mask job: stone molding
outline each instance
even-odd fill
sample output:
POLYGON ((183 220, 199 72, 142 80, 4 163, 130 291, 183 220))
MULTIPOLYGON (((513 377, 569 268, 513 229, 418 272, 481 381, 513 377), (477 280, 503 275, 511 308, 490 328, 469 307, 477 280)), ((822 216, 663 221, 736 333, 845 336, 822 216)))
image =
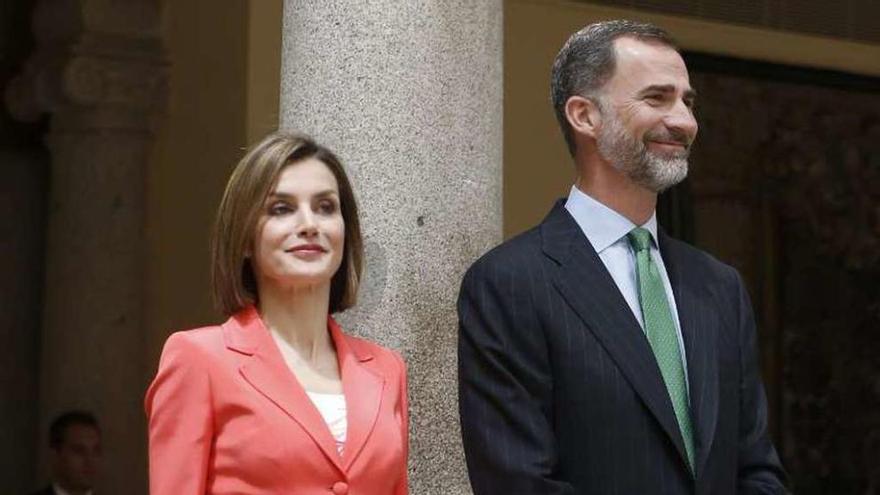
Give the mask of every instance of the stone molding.
MULTIPOLYGON (((72 1, 44 0, 36 9, 34 22, 35 50, 22 71, 5 90, 5 103, 14 117, 23 121, 35 121, 45 114, 53 114, 53 129, 88 128, 153 131, 165 105, 168 93, 168 72, 164 49, 156 26, 151 30, 142 25, 134 25, 128 33, 119 30, 133 23, 111 24, 122 17, 116 10, 127 11, 118 2, 72 1), (100 6, 111 11, 102 16, 99 11, 100 6), (90 17, 103 22, 82 22, 90 17)), ((135 2, 144 14, 141 18, 158 20, 159 9, 158 2, 135 2)))

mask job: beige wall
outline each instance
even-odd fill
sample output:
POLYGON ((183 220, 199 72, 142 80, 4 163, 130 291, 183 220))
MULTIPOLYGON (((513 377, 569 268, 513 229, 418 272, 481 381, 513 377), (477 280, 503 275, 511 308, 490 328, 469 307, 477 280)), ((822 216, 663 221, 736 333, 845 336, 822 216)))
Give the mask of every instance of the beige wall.
POLYGON ((588 23, 604 19, 623 18, 653 22, 669 30, 677 39, 684 49, 757 60, 819 68, 843 70, 861 74, 880 76, 880 46, 838 41, 816 37, 769 31, 628 10, 602 7, 580 2, 525 0, 507 0, 505 4, 504 109, 505 140, 504 151, 504 232, 506 238, 538 223, 548 211, 556 198, 565 196, 574 178, 574 172, 549 101, 549 71, 556 53, 570 34, 588 23))
POLYGON ((278 127, 281 60, 283 0, 250 0, 247 2, 249 11, 248 30, 247 76, 247 139, 249 144, 259 141, 264 136, 278 127))
POLYGON ((170 90, 168 111, 161 124, 149 174, 147 236, 149 247, 147 286, 148 374, 152 375, 165 337, 171 330, 217 321, 217 315, 213 312, 208 291, 208 239, 214 212, 224 185, 225 177, 246 143, 246 4, 242 2, 218 2, 211 0, 165 1, 163 20, 163 34, 170 63, 170 90))
POLYGON ((149 173, 148 194, 148 241, 149 245, 147 327, 148 379, 153 374, 164 340, 171 331, 216 322, 222 318, 212 306, 209 288, 209 238, 215 212, 229 173, 247 146, 277 127, 279 96, 282 0, 255 0, 228 2, 194 0, 185 2, 165 1, 163 15, 163 34, 170 63, 170 95, 167 114, 162 121, 149 173))

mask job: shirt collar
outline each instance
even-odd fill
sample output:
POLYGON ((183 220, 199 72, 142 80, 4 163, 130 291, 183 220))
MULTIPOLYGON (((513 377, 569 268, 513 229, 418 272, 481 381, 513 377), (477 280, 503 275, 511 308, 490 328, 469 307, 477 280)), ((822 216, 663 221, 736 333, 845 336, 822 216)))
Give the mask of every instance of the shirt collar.
MULTIPOLYGON (((57 483, 53 483, 52 488, 53 486, 54 493, 57 495, 71 495, 59 485, 57 483)), ((90 490, 85 494, 88 495, 92 495, 94 491, 90 490)))
MULTIPOLYGON (((636 225, 624 216, 579 190, 576 186, 572 186, 565 207, 573 217, 597 253, 600 253, 628 234, 636 225)), ((651 233, 653 245, 657 248, 657 223, 655 210, 646 223, 640 226, 651 233)))

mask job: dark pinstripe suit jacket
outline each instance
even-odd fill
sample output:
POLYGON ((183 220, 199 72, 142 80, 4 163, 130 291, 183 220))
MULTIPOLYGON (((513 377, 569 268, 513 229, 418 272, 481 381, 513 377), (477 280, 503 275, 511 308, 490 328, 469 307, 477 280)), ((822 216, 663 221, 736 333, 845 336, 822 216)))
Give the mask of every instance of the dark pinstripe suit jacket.
POLYGON ((660 233, 660 248, 674 292, 686 350, 696 450, 695 477, 690 474, 673 409, 649 343, 622 295, 591 245, 560 200, 541 225, 495 248, 474 264, 464 278, 459 301, 459 376, 461 425, 468 468, 475 495, 550 494, 642 495, 667 494, 784 494, 784 472, 767 433, 766 402, 756 359, 754 320, 748 297, 736 271, 702 252, 660 233))

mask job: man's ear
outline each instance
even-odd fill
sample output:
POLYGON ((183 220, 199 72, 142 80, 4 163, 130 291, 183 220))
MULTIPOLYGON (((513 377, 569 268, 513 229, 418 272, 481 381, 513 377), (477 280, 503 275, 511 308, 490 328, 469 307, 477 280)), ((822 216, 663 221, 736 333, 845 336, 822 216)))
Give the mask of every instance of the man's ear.
POLYGON ((565 108, 565 114, 573 133, 588 136, 596 139, 602 116, 598 105, 594 99, 581 96, 572 96, 566 101, 565 108))

